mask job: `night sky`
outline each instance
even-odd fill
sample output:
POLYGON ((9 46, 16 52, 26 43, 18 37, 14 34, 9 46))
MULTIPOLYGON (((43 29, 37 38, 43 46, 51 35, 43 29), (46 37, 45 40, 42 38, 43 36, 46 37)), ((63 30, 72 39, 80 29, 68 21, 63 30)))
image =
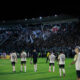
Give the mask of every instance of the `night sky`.
POLYGON ((69 5, 65 4, 67 5, 63 4, 65 5, 51 5, 53 6, 45 5, 47 6, 43 5, 37 5, 33 4, 35 5, 30 5, 26 6, 27 4, 26 5, 22 5, 12 6, 11 5, 7 7, 8 6, 2 7, 0 9, 0 21, 5 20, 12 20, 23 19, 27 18, 27 19, 39 17, 40 16, 44 17, 49 16, 54 16, 56 14, 60 15, 58 14, 64 14, 74 16, 80 16, 80 11, 79 7, 80 7, 79 5, 70 5, 72 4, 69 5))

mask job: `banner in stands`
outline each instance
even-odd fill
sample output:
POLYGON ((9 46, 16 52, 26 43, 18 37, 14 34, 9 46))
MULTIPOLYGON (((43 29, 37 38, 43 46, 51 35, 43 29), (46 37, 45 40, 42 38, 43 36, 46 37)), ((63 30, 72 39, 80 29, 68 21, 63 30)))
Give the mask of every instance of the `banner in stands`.
POLYGON ((51 30, 51 31, 55 33, 59 31, 58 30, 60 29, 60 26, 53 26, 51 30))

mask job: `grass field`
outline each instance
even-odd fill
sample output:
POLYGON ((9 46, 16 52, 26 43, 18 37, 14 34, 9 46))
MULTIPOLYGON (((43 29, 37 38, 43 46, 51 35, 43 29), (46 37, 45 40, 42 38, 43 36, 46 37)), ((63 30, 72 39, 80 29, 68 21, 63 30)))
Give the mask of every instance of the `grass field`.
POLYGON ((59 68, 56 61, 55 66, 55 72, 54 73, 52 72, 48 72, 49 68, 48 70, 49 66, 48 62, 46 65, 45 61, 46 63, 46 59, 44 58, 39 58, 38 61, 38 71, 36 72, 34 72, 33 64, 30 64, 30 59, 27 59, 27 72, 26 73, 24 72, 20 72, 20 59, 18 59, 16 66, 16 73, 14 73, 12 72, 12 68, 10 60, 6 60, 0 59, 0 80, 76 80, 76 76, 75 65, 72 65, 70 68, 69 65, 72 61, 72 59, 66 59, 66 63, 65 68, 66 72, 66 76, 61 78, 59 76, 59 68))

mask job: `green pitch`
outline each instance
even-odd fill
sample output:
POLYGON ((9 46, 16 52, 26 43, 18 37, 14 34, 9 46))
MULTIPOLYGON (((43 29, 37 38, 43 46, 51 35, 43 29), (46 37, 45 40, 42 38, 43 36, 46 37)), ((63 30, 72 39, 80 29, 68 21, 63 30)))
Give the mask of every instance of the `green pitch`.
POLYGON ((12 72, 12 68, 10 60, 4 60, 0 59, 0 80, 76 80, 76 76, 75 65, 72 65, 70 68, 69 65, 72 61, 72 59, 66 59, 66 64, 65 68, 66 72, 66 76, 63 78, 64 77, 60 78, 59 75, 59 68, 56 61, 55 66, 55 72, 54 73, 52 72, 48 72, 49 68, 48 70, 49 66, 49 63, 46 64, 45 61, 46 63, 46 59, 44 58, 39 58, 38 61, 38 71, 36 72, 34 72, 33 64, 30 64, 30 59, 27 59, 27 72, 26 73, 24 72, 20 72, 20 59, 18 59, 16 66, 16 73, 14 73, 12 72))

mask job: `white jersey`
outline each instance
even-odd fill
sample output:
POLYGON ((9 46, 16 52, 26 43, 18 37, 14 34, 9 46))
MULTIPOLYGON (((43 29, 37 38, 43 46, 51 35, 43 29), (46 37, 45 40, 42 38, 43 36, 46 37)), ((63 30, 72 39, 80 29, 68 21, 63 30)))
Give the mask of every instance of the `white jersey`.
POLYGON ((59 61, 60 66, 61 65, 65 64, 65 55, 64 54, 60 54, 58 57, 59 61))
POLYGON ((21 55, 21 61, 26 61, 26 55, 27 57, 26 52, 22 52, 21 55))
POLYGON ((80 70, 80 54, 79 52, 76 56, 75 54, 74 61, 76 61, 75 65, 76 69, 76 70, 80 70))
POLYGON ((12 53, 10 54, 11 60, 11 62, 16 62, 17 57, 16 53, 12 53))
POLYGON ((50 61, 50 63, 55 63, 55 55, 51 54, 49 57, 50 61))

